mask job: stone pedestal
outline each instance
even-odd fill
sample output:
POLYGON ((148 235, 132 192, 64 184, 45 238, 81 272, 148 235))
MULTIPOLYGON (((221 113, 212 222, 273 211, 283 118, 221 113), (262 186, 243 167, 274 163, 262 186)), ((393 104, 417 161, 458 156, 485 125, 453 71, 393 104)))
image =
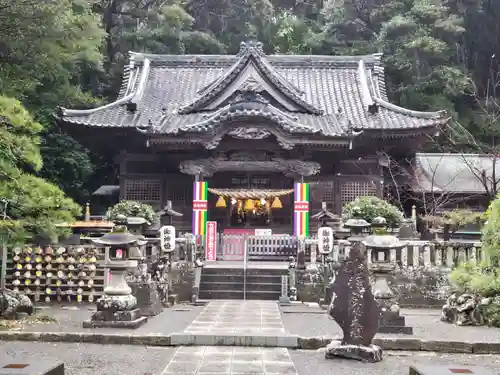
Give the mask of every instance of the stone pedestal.
POLYGON ((399 333, 406 334, 413 334, 413 328, 409 326, 406 326, 405 317, 400 315, 400 308, 396 298, 387 281, 387 277, 394 272, 395 265, 388 263, 382 263, 378 264, 373 264, 371 268, 375 280, 372 288, 374 296, 380 308, 380 315, 379 326, 377 332, 380 333, 390 333, 395 334, 399 333))
POLYGON ((63 363, 58 361, 54 361, 37 359, 35 360, 31 358, 29 359, 17 359, 16 360, 0 362, 0 375, 65 375, 65 368, 63 363))
POLYGON ((327 346, 326 349, 325 359, 332 359, 340 357, 343 358, 353 359, 365 362, 370 362, 372 363, 381 361, 383 357, 383 350, 378 346, 372 344, 368 346, 360 345, 342 345, 341 341, 332 340, 327 346))
POLYGON ((129 282, 128 284, 132 291, 132 295, 136 298, 137 302, 137 307, 140 311, 141 316, 155 316, 159 314, 163 311, 163 307, 161 303, 157 288, 157 282, 138 282, 129 282))
POLYGON ((113 328, 130 328, 134 329, 147 322, 148 317, 141 317, 140 311, 137 307, 137 299, 131 293, 131 289, 125 281, 125 272, 126 270, 137 266, 137 262, 129 260, 113 261, 108 260, 106 265, 110 270, 110 278, 109 283, 104 290, 104 294, 97 302, 97 311, 92 315, 91 319, 83 322, 83 328, 90 328, 100 327, 113 328))

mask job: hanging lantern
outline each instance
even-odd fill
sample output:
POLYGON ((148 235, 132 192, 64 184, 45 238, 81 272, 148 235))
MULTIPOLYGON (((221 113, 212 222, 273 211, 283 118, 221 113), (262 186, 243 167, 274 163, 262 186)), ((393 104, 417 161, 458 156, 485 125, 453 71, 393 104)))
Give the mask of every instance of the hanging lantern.
POLYGON ((254 201, 250 199, 249 199, 247 200, 246 201, 244 207, 245 210, 250 211, 254 209, 255 207, 254 201))
POLYGON ((223 208, 227 207, 226 202, 223 196, 219 196, 219 198, 217 202, 216 203, 216 207, 219 208, 223 208))
POLYGON ((277 197, 275 197, 272 203, 271 208, 276 209, 281 209, 283 207, 281 202, 279 198, 277 197))

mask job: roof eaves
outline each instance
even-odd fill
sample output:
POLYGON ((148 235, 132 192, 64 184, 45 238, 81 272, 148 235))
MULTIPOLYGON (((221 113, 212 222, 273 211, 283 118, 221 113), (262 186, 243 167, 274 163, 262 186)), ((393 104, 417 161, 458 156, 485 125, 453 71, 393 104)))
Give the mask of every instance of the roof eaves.
POLYGON ((436 123, 446 123, 451 119, 448 115, 446 110, 437 111, 431 112, 432 111, 426 112, 413 110, 401 107, 387 101, 383 99, 375 97, 374 102, 382 107, 397 113, 408 116, 413 117, 425 119, 431 119, 436 121, 436 123))
POLYGON ((135 67, 133 57, 131 57, 129 69, 127 69, 123 82, 121 92, 123 93, 123 97, 105 105, 94 108, 77 110, 78 109, 68 109, 63 107, 59 107, 59 112, 58 116, 64 121, 76 123, 77 121, 72 121, 64 118, 72 117, 88 116, 98 112, 104 111, 111 108, 122 105, 127 105, 132 104, 133 106, 132 110, 136 110, 138 102, 140 101, 145 91, 147 80, 150 70, 150 59, 144 59, 142 69, 139 76, 132 74, 133 67, 135 67), (139 79, 138 86, 134 87, 137 79, 139 79))
POLYGON ((178 130, 185 132, 202 132, 213 131, 214 127, 218 126, 223 122, 245 117, 259 117, 267 119, 277 123, 285 130, 291 133, 305 133, 314 134, 321 131, 298 122, 298 118, 290 114, 286 113, 271 105, 262 103, 259 109, 254 102, 251 108, 245 108, 245 103, 237 103, 240 105, 230 104, 216 111, 199 123, 185 125, 178 130))

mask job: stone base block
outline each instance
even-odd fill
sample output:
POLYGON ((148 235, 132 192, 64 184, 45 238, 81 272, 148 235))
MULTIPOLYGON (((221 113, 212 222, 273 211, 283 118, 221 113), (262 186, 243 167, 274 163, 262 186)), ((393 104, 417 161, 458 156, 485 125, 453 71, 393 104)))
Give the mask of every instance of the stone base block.
POLYGON ((64 364, 61 362, 43 360, 39 360, 33 361, 32 359, 24 361, 19 359, 8 362, 5 361, 0 363, 0 375, 11 375, 15 374, 22 375, 28 375, 32 374, 43 375, 64 375, 65 371, 64 364))
POLYGON ((133 321, 139 318, 141 315, 140 309, 136 309, 123 311, 107 310, 96 311, 92 316, 90 320, 97 321, 133 321))
POLYGON ((377 333, 394 334, 404 334, 413 335, 413 327, 407 326, 379 326, 377 333))
POLYGON ((128 284, 132 290, 132 294, 136 297, 137 301, 137 305, 136 307, 140 309, 141 316, 155 316, 159 314, 163 311, 163 307, 158 294, 157 287, 157 283, 155 282, 146 283, 142 282, 132 282, 128 284))
POLYGON ((83 322, 83 328, 116 328, 135 329, 146 323, 148 321, 148 317, 140 317, 136 319, 131 321, 97 321, 91 319, 83 322))
POLYGON ((372 363, 382 361, 383 357, 383 350, 379 347, 375 345, 366 346, 358 345, 342 345, 341 341, 334 340, 326 346, 325 359, 344 358, 358 360, 364 362, 370 362, 372 363))
POLYGON ((168 302, 167 302, 169 306, 173 306, 178 303, 178 295, 176 294, 169 294, 168 297, 168 302))
POLYGON ((280 295, 279 300, 280 305, 284 305, 286 306, 291 304, 291 301, 289 297, 287 296, 281 296, 280 295))

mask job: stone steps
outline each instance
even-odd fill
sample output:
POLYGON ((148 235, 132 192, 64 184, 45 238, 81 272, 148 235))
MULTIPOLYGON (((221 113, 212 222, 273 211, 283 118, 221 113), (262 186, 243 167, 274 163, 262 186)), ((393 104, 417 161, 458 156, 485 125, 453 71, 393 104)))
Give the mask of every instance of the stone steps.
POLYGON ((198 299, 207 300, 224 299, 249 300, 278 300, 281 294, 281 275, 286 274, 287 270, 273 269, 247 269, 245 274, 245 270, 238 268, 211 268, 203 268, 200 283, 198 299))
POLYGON ((244 275, 218 275, 214 274, 208 275, 202 273, 201 280, 202 283, 242 283, 246 280, 247 284, 258 283, 266 283, 277 284, 281 285, 281 275, 262 275, 258 276, 252 275, 246 275, 246 279, 244 275))
POLYGON ((246 291, 246 294, 242 291, 228 290, 203 290, 199 292, 199 298, 203 300, 242 300, 246 297, 246 300, 263 300, 278 301, 281 292, 267 291, 246 291))
MULTIPOLYGON (((206 281, 202 284, 207 287, 207 290, 226 290, 243 291, 245 288, 245 283, 241 282, 234 282, 206 281)), ((269 282, 246 282, 246 289, 251 291, 256 290, 262 291, 277 292, 281 292, 281 284, 269 282)))

